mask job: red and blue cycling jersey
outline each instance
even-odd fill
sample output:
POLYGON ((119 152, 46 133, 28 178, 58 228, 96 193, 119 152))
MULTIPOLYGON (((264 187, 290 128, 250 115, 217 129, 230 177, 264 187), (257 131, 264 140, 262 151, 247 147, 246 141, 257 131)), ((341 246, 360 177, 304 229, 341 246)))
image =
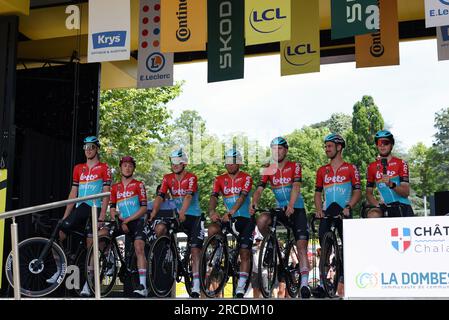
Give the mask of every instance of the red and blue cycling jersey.
POLYGON ((186 172, 185 176, 180 180, 177 179, 175 173, 168 174, 163 177, 163 179, 160 190, 158 194, 160 196, 164 199, 167 192, 170 192, 171 195, 176 204, 178 211, 182 208, 183 202, 187 195, 192 195, 192 200, 186 212, 187 215, 197 216, 201 216, 201 210, 199 204, 199 196, 197 179, 196 175, 189 172, 186 172))
MULTIPOLYGON (((293 183, 298 182, 302 182, 302 169, 300 163, 288 161, 281 170, 277 164, 272 164, 268 167, 263 169, 262 177, 259 186, 266 187, 268 181, 274 194, 278 208, 282 208, 288 206, 290 199, 290 195, 293 187, 293 183)), ((300 193, 294 204, 294 208, 304 209, 304 202, 301 194, 300 193)))
MULTIPOLYGON (((78 197, 82 197, 97 194, 102 192, 104 186, 111 186, 111 173, 109 168, 106 163, 99 162, 91 168, 86 163, 75 165, 73 172, 73 181, 72 186, 78 187, 78 197)), ((92 200, 85 201, 83 202, 92 207, 95 200, 95 204, 99 209, 101 206, 101 199, 92 200)), ((77 207, 82 203, 77 203, 77 207)))
POLYGON ((324 211, 333 203, 337 203, 343 209, 350 201, 353 190, 361 190, 360 177, 357 167, 355 165, 344 162, 335 172, 330 164, 328 164, 319 168, 316 175, 316 192, 324 192, 324 211))
MULTIPOLYGON (((379 182, 382 178, 384 170, 380 159, 379 159, 369 164, 367 172, 367 187, 372 188, 377 187, 382 198, 385 204, 390 204, 396 202, 402 203, 403 204, 410 205, 411 203, 408 198, 398 195, 394 190, 390 188, 384 183, 379 182)), ((391 157, 393 158, 387 163, 386 172, 391 181, 395 183, 399 186, 401 182, 409 183, 409 171, 407 163, 401 159, 395 157, 391 157)))
POLYGON ((251 176, 244 172, 239 171, 234 179, 227 173, 216 177, 214 182, 212 196, 218 197, 219 195, 223 196, 224 203, 228 211, 231 210, 241 195, 245 195, 246 196, 245 200, 239 209, 235 212, 234 217, 241 217, 250 218, 249 208, 250 206, 250 194, 252 186, 252 180, 251 176))
MULTIPOLYGON (((114 184, 111 189, 110 204, 110 208, 116 208, 120 213, 120 218, 125 219, 137 213, 142 206, 147 206, 147 197, 145 188, 143 183, 134 179, 125 186, 122 182, 114 184)), ((142 220, 144 217, 142 215, 142 220)))

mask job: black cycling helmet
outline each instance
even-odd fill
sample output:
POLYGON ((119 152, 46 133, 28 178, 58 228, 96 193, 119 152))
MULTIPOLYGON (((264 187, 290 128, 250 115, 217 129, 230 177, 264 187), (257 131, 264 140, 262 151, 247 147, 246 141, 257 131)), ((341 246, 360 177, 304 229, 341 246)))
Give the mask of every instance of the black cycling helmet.
POLYGON ((288 149, 288 144, 286 140, 282 137, 277 137, 273 139, 270 144, 270 147, 276 146, 278 145, 283 147, 287 149, 288 149))
POLYGON ((386 139, 390 140, 393 145, 394 145, 395 142, 393 134, 390 131, 386 130, 379 130, 375 135, 375 144, 377 145, 379 139, 386 139))
POLYGON ((100 147, 100 143, 97 137, 95 136, 90 136, 86 137, 83 141, 84 144, 86 144, 90 143, 95 144, 99 149, 100 147))
POLYGON ((120 159, 119 166, 123 165, 121 164, 125 162, 129 162, 132 163, 136 168, 136 163, 133 157, 129 156, 125 156, 120 159))
POLYGON ((332 134, 327 135, 324 140, 324 143, 328 142, 332 142, 336 144, 339 144, 343 147, 341 148, 345 148, 345 141, 341 135, 334 133, 330 133, 332 134))

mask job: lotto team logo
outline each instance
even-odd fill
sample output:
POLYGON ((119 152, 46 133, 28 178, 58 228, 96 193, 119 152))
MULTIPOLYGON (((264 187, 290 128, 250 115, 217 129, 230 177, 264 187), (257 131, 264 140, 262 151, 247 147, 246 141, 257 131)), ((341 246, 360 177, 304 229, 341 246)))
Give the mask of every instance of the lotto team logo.
POLYGON ((163 69, 165 64, 165 58, 163 54, 157 52, 153 52, 147 59, 146 64, 147 69, 151 72, 156 73, 163 69))
POLYGON ((411 243, 411 235, 410 228, 394 228, 392 229, 391 230, 391 243, 393 247, 394 248, 401 253, 404 252, 410 247, 411 243))

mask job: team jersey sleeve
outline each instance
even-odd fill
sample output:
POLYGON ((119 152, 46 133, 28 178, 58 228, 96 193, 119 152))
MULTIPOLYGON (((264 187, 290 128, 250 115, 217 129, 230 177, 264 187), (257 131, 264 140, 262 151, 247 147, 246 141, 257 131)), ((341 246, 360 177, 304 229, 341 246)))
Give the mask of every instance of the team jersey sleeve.
POLYGON ((251 192, 253 182, 251 176, 247 175, 245 178, 245 181, 241 191, 241 195, 242 194, 246 196, 251 192))
POLYGON ((358 169, 356 166, 357 165, 352 165, 352 175, 351 179, 352 185, 353 190, 359 190, 361 189, 361 185, 360 176, 358 169))
POLYGON ((103 179, 103 186, 111 186, 112 180, 111 170, 107 164, 104 164, 103 179))
POLYGON ((163 178, 160 189, 159 188, 158 196, 162 197, 164 200, 169 188, 169 183, 167 175, 166 174, 163 178))
POLYGON ((409 171, 408 164, 404 161, 402 159, 399 170, 399 174, 400 182, 410 183, 409 182, 409 171))
POLYGON ((301 164, 299 162, 295 162, 294 165, 294 171, 293 182, 302 182, 302 171, 301 164))
POLYGON ((316 175, 315 192, 322 192, 324 188, 324 183, 323 179, 322 168, 319 168, 317 171, 316 175))
POLYGON ((111 189, 110 200, 110 208, 116 208, 117 202, 117 184, 113 185, 111 189))
POLYGON ((195 175, 191 175, 188 180, 188 184, 187 188, 186 193, 187 194, 193 195, 198 189, 197 177, 195 175))
POLYGON ((141 182, 139 182, 138 189, 139 194, 139 198, 140 206, 147 206, 147 199, 146 190, 144 184, 141 182))
POLYGON ((218 198, 221 192, 220 182, 217 176, 214 180, 212 194, 211 192, 211 196, 217 197, 218 198))
POLYGON ((80 171, 79 165, 76 165, 73 171, 72 187, 73 186, 78 187, 79 185, 80 177, 80 175, 79 171, 80 171))
POLYGON ((375 186, 375 174, 376 176, 375 170, 375 166, 371 165, 369 165, 367 171, 367 187, 370 188, 374 188, 375 186))

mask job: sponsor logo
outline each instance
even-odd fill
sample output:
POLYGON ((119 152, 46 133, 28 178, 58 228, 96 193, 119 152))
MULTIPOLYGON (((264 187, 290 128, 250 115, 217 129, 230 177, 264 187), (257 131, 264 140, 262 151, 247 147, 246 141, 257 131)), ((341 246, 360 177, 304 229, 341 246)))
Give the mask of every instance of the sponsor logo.
POLYGON ((187 0, 179 0, 178 11, 176 13, 178 21, 178 28, 176 32, 176 38, 181 42, 185 42, 189 40, 191 35, 191 31, 188 27, 188 9, 187 0))
POLYGON ((219 49, 220 55, 220 69, 232 68, 232 48, 231 44, 232 34, 232 22, 230 18, 232 15, 232 5, 230 1, 226 1, 221 3, 220 2, 219 11, 219 33, 220 37, 219 38, 221 45, 219 49))
POLYGON ((327 176, 327 174, 324 178, 324 182, 327 184, 331 183, 341 183, 345 182, 346 178, 345 176, 338 176, 340 175, 334 176, 327 176))
POLYGON ((279 179, 275 177, 273 177, 273 181, 272 179, 274 185, 283 184, 281 185, 288 184, 291 182, 291 178, 283 177, 279 178, 279 179))
POLYGON ((366 273, 361 273, 357 274, 356 279, 356 284, 358 288, 363 289, 376 288, 379 283, 378 274, 376 273, 368 273, 364 272, 366 273))
POLYGON ((225 195, 230 194, 240 194, 240 193, 242 189, 241 187, 232 187, 230 188, 226 187, 225 186, 223 191, 225 195))
POLYGON ((93 49, 97 49, 115 47, 123 47, 125 46, 126 38, 126 31, 110 31, 108 32, 104 32, 92 34, 93 45, 93 49))
MULTIPOLYGON (((396 175, 396 171, 390 170, 387 171, 387 176, 391 177, 396 175)), ((377 171, 376 174, 376 179, 380 180, 381 179, 383 174, 381 173, 383 172, 377 171)), ((378 171, 380 169, 379 167, 378 171)))
POLYGON ((88 175, 84 175, 84 173, 82 173, 80 177, 80 180, 83 181, 93 181, 98 179, 98 175, 94 175, 92 174, 88 175))
POLYGON ((449 41, 449 26, 442 26, 440 30, 441 30, 442 37, 443 41, 449 41))
POLYGON ((148 57, 146 61, 146 66, 149 71, 155 73, 160 71, 164 68, 165 64, 165 58, 163 54, 158 52, 154 52, 149 56, 148 57))
POLYGON ((253 9, 250 14, 249 19, 250 24, 253 29, 257 32, 262 33, 271 33, 275 32, 284 26, 283 21, 288 17, 281 14, 281 8, 270 8, 260 12, 253 9), (271 21, 275 21, 279 21, 279 24, 273 28, 268 30, 261 30, 259 26, 262 23, 271 21))
POLYGON ((372 40, 372 44, 370 48, 370 53, 373 57, 377 58, 381 57, 384 53, 385 50, 383 44, 382 45, 381 32, 371 33, 372 40))
MULTIPOLYGON (((349 25, 355 22, 362 22, 362 14, 363 10, 362 8, 362 4, 356 3, 350 5, 349 2, 353 2, 355 0, 347 0, 346 13, 346 21, 349 25)), ((379 29, 379 7, 376 5, 370 5, 365 8, 365 13, 367 17, 365 21, 365 25, 368 30, 374 30, 379 29)))
POLYGON ((400 289, 405 288, 438 289, 447 288, 449 285, 449 273, 445 272, 416 272, 386 273, 382 272, 380 277, 382 289, 400 289))
POLYGON ((117 192, 117 198, 126 198, 130 197, 134 195, 134 193, 129 191, 126 191, 122 193, 121 192, 117 192))
POLYGON ((394 249, 401 253, 405 252, 410 246, 411 244, 411 235, 410 228, 392 228, 390 234, 391 232, 391 243, 394 249))
POLYGON ((439 0, 442 4, 447 5, 449 6, 449 1, 447 0, 439 0))

